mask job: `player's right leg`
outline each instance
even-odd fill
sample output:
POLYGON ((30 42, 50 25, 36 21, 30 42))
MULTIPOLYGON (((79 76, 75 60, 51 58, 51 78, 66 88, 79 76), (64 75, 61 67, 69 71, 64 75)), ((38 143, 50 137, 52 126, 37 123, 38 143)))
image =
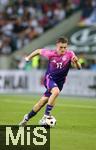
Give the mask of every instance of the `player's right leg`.
MULTIPOLYGON (((43 117, 42 118, 39 122, 40 125, 46 125, 46 118, 51 118, 51 114, 50 113, 54 106, 56 101, 57 96, 59 95, 60 91, 58 87, 54 87, 54 83, 53 86, 53 88, 49 91, 48 89, 45 93, 47 97, 48 96, 49 97, 48 102, 46 106, 45 112, 43 117)), ((51 81, 51 83, 52 83, 52 82, 51 81)))
POLYGON ((36 115, 39 110, 40 112, 40 110, 47 102, 49 97, 45 96, 42 96, 40 100, 34 105, 32 110, 27 114, 25 115, 23 119, 19 124, 20 126, 24 126, 28 124, 27 123, 30 119, 36 115))

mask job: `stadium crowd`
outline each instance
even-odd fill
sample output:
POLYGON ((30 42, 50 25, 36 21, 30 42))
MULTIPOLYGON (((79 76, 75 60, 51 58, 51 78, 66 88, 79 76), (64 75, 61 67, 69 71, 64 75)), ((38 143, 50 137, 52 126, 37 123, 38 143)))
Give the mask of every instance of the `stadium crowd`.
POLYGON ((35 38, 39 36, 49 29, 56 25, 67 17, 79 7, 80 0, 11 0, 0 0, 0 54, 9 54, 21 48, 27 44, 35 38))
MULTIPOLYGON (((95 25, 96 25, 96 0, 0 0, 0 54, 6 55, 10 54, 15 51, 20 49, 45 32, 49 29, 55 26, 62 21, 68 17, 77 10, 80 9, 82 10, 81 18, 79 24, 80 26, 95 25)), ((23 59, 19 58, 21 59, 16 59, 16 63, 14 60, 13 66, 18 69, 30 69, 33 65, 33 68, 45 67, 46 65, 45 61, 41 61, 41 63, 39 58, 36 58, 33 63, 34 64, 26 64, 23 59), (35 63, 35 67, 34 66, 35 63)), ((96 67, 96 62, 94 63, 90 63, 93 65, 89 67, 85 60, 81 61, 85 68, 94 68, 95 65, 96 67)))

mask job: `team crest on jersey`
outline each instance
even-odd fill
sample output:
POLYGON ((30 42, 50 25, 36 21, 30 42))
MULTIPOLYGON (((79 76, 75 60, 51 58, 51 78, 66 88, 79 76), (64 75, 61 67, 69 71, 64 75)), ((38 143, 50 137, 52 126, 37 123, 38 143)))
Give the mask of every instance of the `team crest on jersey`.
POLYGON ((67 59, 64 55, 62 58, 63 61, 66 61, 67 59))

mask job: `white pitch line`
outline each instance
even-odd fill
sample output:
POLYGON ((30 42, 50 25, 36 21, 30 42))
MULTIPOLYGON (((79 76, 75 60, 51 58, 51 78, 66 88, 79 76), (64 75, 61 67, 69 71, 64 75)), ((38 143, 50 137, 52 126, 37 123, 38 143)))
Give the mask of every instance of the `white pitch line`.
POLYGON ((96 107, 95 106, 91 106, 79 105, 67 104, 56 104, 56 106, 58 106, 63 107, 61 106, 65 107, 63 106, 68 107, 72 107, 79 108, 92 109, 96 109, 96 107))
MULTIPOLYGON (((89 105, 91 106, 87 105, 81 105, 67 104, 63 104, 65 103, 59 104, 57 102, 56 106, 58 106, 63 107, 61 106, 65 107, 69 107, 78 108, 93 109, 96 109, 96 106, 93 106, 89 105)), ((5 101, 7 103, 12 103, 10 102, 15 103, 22 103, 25 104, 23 103, 28 104, 32 104, 33 101, 36 101, 34 100, 27 100, 29 101, 25 100, 13 100, 6 99, 2 100, 5 101)))
POLYGON ((15 103, 23 103, 30 104, 28 103, 32 104, 33 100, 28 101, 30 100, 26 101, 28 100, 16 100, 12 99, 14 100, 4 99, 3 101, 7 103, 12 103, 10 102, 15 103))

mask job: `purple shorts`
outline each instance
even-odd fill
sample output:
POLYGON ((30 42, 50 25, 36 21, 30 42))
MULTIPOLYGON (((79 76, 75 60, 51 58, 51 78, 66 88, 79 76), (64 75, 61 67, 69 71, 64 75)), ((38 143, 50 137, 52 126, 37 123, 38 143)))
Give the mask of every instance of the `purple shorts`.
POLYGON ((47 90, 45 91, 44 96, 49 97, 51 97, 49 96, 53 93, 51 93, 51 89, 55 87, 58 87, 60 91, 62 90, 64 82, 56 82, 52 79, 53 78, 48 75, 47 74, 44 82, 44 84, 47 90))

